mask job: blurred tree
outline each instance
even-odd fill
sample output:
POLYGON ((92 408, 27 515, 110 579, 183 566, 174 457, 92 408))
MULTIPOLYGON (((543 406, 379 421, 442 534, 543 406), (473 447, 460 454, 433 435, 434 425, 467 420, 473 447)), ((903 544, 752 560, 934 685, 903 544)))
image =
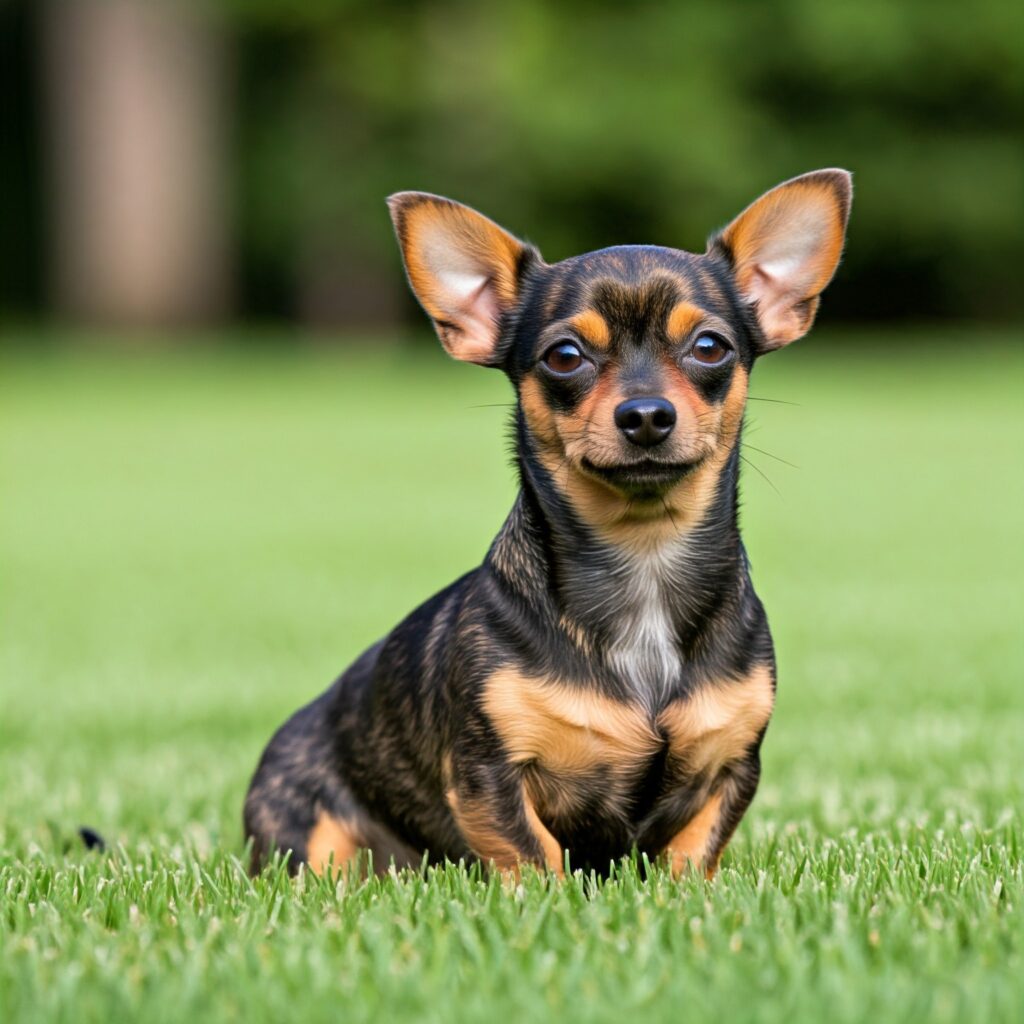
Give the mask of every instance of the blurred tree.
POLYGON ((48 166, 51 193, 53 298, 59 312, 82 321, 150 326, 205 321, 225 313, 229 287, 225 197, 223 190, 225 59, 215 23, 189 2, 167 3, 144 0, 48 0, 42 8, 43 68, 46 81, 48 166))

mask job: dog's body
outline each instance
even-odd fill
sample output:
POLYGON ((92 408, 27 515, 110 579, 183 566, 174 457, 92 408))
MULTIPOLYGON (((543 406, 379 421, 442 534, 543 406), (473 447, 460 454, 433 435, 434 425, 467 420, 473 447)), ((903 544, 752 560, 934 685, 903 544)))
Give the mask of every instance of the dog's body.
POLYGON ((246 801, 245 826, 254 843, 254 867, 276 848, 319 870, 371 849, 376 867, 474 857, 512 871, 525 861, 562 872, 566 850, 573 866, 601 869, 634 849, 653 857, 665 853, 676 872, 693 863, 711 874, 759 783, 759 747, 775 701, 774 657, 766 617, 752 586, 737 524, 739 441, 749 372, 756 356, 805 334, 840 256, 850 197, 849 175, 825 170, 800 177, 766 194, 712 241, 703 257, 657 247, 621 246, 547 266, 536 252, 470 209, 423 193, 403 193, 390 201, 410 280, 447 349, 458 358, 503 367, 518 392, 515 427, 521 494, 482 566, 426 602, 279 731, 264 754, 246 801))

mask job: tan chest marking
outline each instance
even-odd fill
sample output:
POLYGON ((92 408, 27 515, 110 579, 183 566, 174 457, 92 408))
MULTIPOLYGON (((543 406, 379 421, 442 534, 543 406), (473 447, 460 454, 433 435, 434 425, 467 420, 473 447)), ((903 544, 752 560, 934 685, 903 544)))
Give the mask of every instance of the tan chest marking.
POLYGON ((493 674, 484 689, 484 707, 512 762, 519 765, 537 764, 558 775, 580 774, 610 768, 615 778, 626 778, 643 768, 662 745, 667 735, 671 753, 692 773, 715 772, 725 764, 744 755, 770 717, 774 698, 769 667, 760 665, 746 677, 705 684, 686 699, 673 702, 653 722, 640 703, 625 703, 588 691, 506 669, 493 674))
POLYGON ((553 772, 574 774, 587 772, 603 766, 627 771, 645 762, 662 745, 662 739, 639 705, 626 704, 603 696, 506 669, 498 672, 487 682, 484 694, 484 707, 512 763, 523 765, 537 762, 553 772))
POLYGON ((699 687, 688 699, 673 702, 659 715, 659 722, 668 732, 671 753, 682 761, 689 773, 714 775, 725 765, 744 756, 770 718, 775 703, 771 671, 767 665, 758 665, 745 678, 724 680, 699 687))

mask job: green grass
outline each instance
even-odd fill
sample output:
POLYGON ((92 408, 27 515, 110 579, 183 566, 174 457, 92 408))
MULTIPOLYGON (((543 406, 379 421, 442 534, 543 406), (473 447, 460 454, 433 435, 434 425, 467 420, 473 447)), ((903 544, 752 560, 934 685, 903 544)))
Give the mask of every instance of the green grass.
POLYGON ((757 367, 752 394, 798 404, 752 403, 749 443, 800 467, 747 450, 769 481, 746 471, 743 518, 757 585, 772 617, 781 667, 778 707, 764 746, 764 783, 714 883, 639 878, 628 863, 611 881, 527 879, 515 892, 460 869, 353 884, 244 875, 239 816, 248 776, 271 730, 416 603, 478 561, 513 498, 504 433, 506 387, 499 375, 449 363, 432 350, 293 354, 187 351, 132 355, 11 349, 0 373, 0 1020, 479 1021, 1012 1021, 1023 1006, 1024 706, 1021 353, 1008 335, 950 330, 921 344, 897 332, 841 338, 822 333, 757 367), (74 838, 78 823, 96 826, 114 846, 106 856, 86 853, 74 838))

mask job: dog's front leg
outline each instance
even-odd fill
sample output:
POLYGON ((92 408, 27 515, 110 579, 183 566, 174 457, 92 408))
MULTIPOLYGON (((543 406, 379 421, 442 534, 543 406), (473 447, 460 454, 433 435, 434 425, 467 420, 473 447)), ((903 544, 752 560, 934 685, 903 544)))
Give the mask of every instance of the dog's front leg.
POLYGON ((760 757, 754 750, 741 762, 733 766, 730 772, 681 830, 674 835, 667 846, 670 867, 676 876, 692 869, 702 870, 709 880, 715 876, 723 852, 756 792, 760 775, 760 757))
POLYGON ((540 819, 525 789, 521 773, 508 762, 494 764, 475 759, 464 759, 453 763, 447 798, 453 817, 468 846, 477 857, 501 871, 517 877, 523 863, 547 868, 560 877, 564 872, 564 856, 561 846, 540 819))

